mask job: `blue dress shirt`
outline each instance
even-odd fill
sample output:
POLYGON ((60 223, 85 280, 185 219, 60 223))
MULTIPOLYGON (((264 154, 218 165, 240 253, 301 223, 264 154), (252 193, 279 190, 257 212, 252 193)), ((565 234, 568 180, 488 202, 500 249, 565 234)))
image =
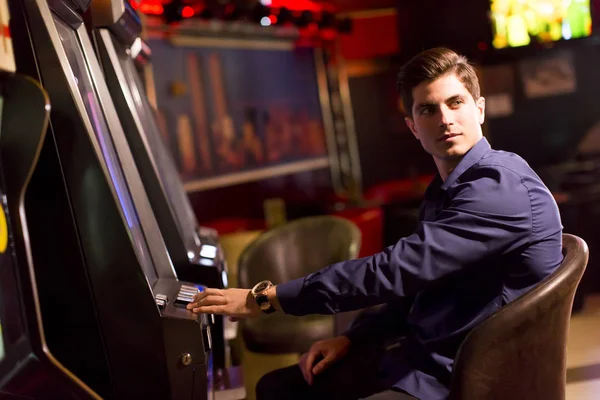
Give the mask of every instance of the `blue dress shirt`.
POLYGON ((415 232, 375 255, 333 264, 313 274, 277 286, 277 296, 285 313, 295 315, 338 313, 386 303, 387 307, 378 316, 348 331, 351 341, 366 340, 379 329, 391 329, 390 319, 402 320, 410 343, 401 357, 385 361, 382 367, 393 373, 395 386, 420 399, 439 399, 447 397, 454 358, 461 343, 470 330, 503 306, 519 297, 554 271, 562 262, 562 227, 556 202, 542 181, 521 157, 512 153, 493 150, 483 137, 464 157, 444 182, 437 176, 427 189, 421 209, 420 222, 415 232), (393 305, 406 298, 413 298, 412 305, 408 313, 393 305))

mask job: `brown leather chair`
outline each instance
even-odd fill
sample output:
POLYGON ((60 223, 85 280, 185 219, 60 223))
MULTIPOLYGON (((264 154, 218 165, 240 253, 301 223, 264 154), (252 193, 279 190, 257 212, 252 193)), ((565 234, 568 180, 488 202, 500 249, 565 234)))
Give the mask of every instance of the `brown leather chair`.
MULTIPOLYGON (((261 280, 270 280, 276 285, 307 275, 333 263, 355 258, 360 248, 361 234, 357 226, 349 220, 332 216, 319 216, 299 219, 266 232, 260 236, 244 250, 239 259, 239 285, 243 288, 250 288, 261 280)), ((305 352, 316 341, 331 337, 336 334, 336 316, 310 315, 299 318, 281 313, 274 314, 241 321, 241 332, 247 347, 251 352, 276 354, 305 352)))
POLYGON ((566 381, 566 343, 574 295, 587 264, 589 253, 586 243, 575 235, 563 234, 563 249, 564 259, 559 269, 531 291, 500 310, 470 332, 459 349, 454 365, 450 398, 454 400, 533 400, 564 400, 566 381))

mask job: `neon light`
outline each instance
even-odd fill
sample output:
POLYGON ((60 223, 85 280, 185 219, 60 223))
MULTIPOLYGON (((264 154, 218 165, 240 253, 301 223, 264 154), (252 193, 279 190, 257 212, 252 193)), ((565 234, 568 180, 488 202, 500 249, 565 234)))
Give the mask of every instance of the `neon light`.
POLYGON ((148 14, 159 15, 163 14, 164 10, 162 5, 161 4, 142 2, 139 7, 140 11, 143 13, 148 14))
POLYGON ((195 14, 195 12, 193 8, 189 6, 184 6, 181 12, 182 17, 185 18, 190 18, 194 16, 195 14))

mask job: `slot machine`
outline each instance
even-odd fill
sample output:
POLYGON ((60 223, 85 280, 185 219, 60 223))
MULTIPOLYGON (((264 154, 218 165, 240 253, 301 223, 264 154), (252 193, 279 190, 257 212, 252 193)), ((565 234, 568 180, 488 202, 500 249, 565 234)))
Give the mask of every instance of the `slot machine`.
POLYGON ((49 392, 63 399, 101 399, 98 395, 55 358, 51 350, 46 345, 35 275, 29 253, 27 215, 23 211, 23 200, 29 184, 29 178, 37 162, 39 151, 45 138, 50 106, 48 96, 38 83, 29 77, 14 74, 15 67, 8 27, 8 11, 6 0, 0 0, 0 17, 1 21, 0 40, 0 398, 45 398, 49 392), (27 142, 29 146, 21 146, 20 142, 27 142))
MULTIPOLYGON (((177 274, 180 279, 212 287, 227 288, 227 271, 224 257, 215 232, 200 228, 172 156, 166 147, 136 66, 136 62, 148 63, 150 59, 149 49, 140 37, 142 29, 140 18, 126 0, 92 0, 86 22, 91 20, 92 36, 107 84, 137 167, 177 274)), ((212 330, 213 348, 213 361, 219 375, 226 367, 226 342, 223 316, 215 316, 215 323, 212 330)))
MULTIPOLYGON (((213 399, 211 347, 211 316, 191 314, 185 307, 203 286, 179 280, 174 268, 115 110, 83 21, 83 14, 89 6, 89 0, 10 0, 11 26, 17 70, 37 78, 49 95, 52 106, 47 136, 39 152, 37 167, 31 176, 23 207, 28 219, 30 254, 34 270, 47 347, 61 364, 103 399, 213 399)), ((24 138, 14 146, 31 146, 24 138)), ((47 398, 62 398, 49 391, 47 398)))

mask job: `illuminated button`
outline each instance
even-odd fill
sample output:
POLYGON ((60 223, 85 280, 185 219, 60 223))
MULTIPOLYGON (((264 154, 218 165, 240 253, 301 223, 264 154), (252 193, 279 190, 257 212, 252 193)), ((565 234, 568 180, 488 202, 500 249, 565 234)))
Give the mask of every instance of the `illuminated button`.
POLYGON ((155 299, 160 300, 164 300, 162 301, 168 302, 168 297, 166 295, 162 294, 156 294, 155 297, 155 299))
POLYGON ((193 299, 189 297, 186 297, 178 296, 173 304, 180 307, 184 307, 191 303, 193 299))
POLYGON ((155 299, 155 302, 158 307, 162 312, 166 306, 166 301, 161 299, 157 299, 159 298, 155 299))
POLYGON ((200 259, 199 263, 202 265, 211 267, 215 265, 215 263, 213 259, 209 259, 203 258, 201 259, 200 259))
POLYGON ((200 256, 205 258, 209 258, 213 259, 216 257, 217 253, 217 247, 216 247, 212 245, 203 245, 201 248, 200 252, 200 256))

